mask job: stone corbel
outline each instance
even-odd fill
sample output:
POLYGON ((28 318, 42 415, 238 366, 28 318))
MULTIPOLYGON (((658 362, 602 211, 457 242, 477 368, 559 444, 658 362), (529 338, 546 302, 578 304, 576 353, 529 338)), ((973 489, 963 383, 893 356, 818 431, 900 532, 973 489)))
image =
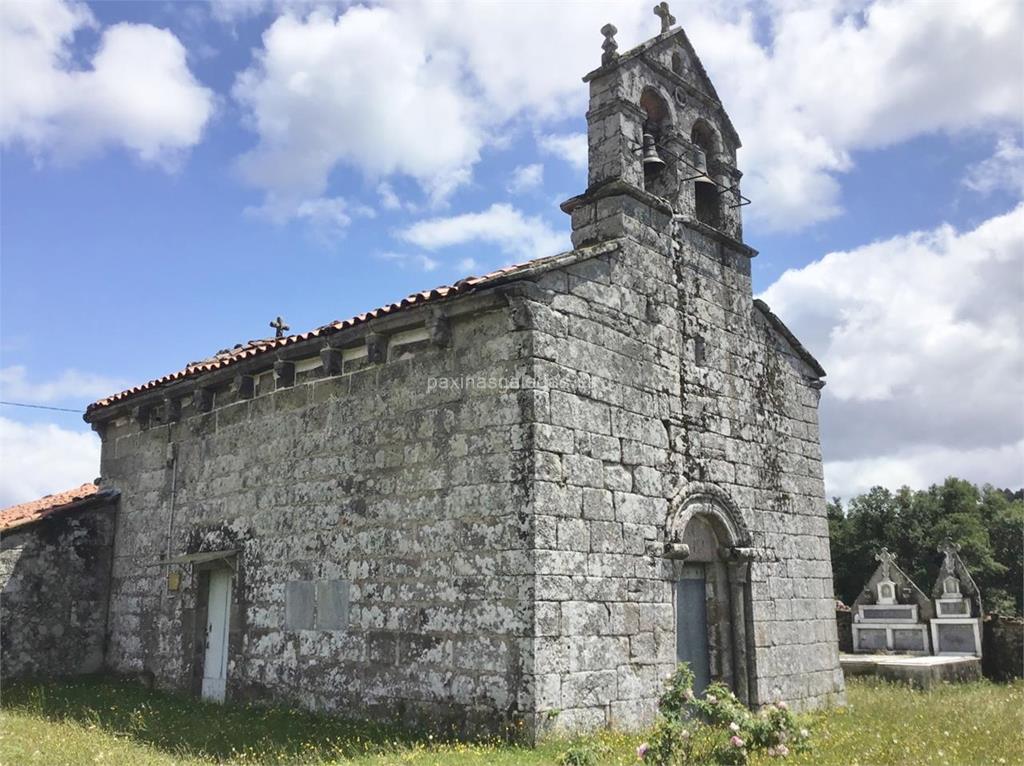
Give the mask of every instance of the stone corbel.
POLYGON ((209 388, 197 388, 193 393, 193 405, 197 411, 204 413, 210 412, 213 408, 214 398, 213 390, 209 388))
POLYGON ((329 345, 325 345, 320 352, 320 356, 325 376, 331 376, 341 374, 342 370, 343 358, 342 350, 339 348, 334 348, 329 345))
POLYGON ((178 422, 181 418, 181 400, 174 397, 164 397, 163 401, 164 415, 164 423, 173 423, 178 422))
POLYGON ((255 392, 255 376, 238 374, 234 377, 233 384, 233 388, 239 399, 252 399, 255 392))
POLYGON ((677 532, 672 538, 664 543, 662 551, 662 556, 668 560, 684 561, 689 558, 691 553, 689 545, 682 542, 677 532))
POLYGON ((273 372, 275 383, 275 389, 287 388, 293 386, 295 382, 295 366, 294 362, 280 360, 276 360, 273 367, 273 372))
POLYGON ((147 407, 136 406, 131 409, 131 418, 140 428, 145 429, 150 425, 151 415, 151 410, 147 407))
POLYGON ((379 333, 367 333, 365 340, 368 360, 371 363, 384 363, 387 359, 387 336, 379 333))
POLYGON ((108 421, 94 421, 89 424, 91 428, 101 439, 105 438, 106 433, 109 423, 108 421))
POLYGON ((447 347, 451 339, 451 326, 449 318, 441 311, 437 310, 431 312, 425 324, 427 330, 432 344, 439 347, 447 347))

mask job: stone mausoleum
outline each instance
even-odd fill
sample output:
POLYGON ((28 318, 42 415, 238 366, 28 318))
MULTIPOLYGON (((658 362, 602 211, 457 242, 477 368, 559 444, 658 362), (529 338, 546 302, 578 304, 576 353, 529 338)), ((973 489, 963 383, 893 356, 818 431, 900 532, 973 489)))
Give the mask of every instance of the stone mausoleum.
POLYGON ((156 685, 215 699, 280 701, 346 715, 458 720, 485 729, 519 724, 528 732, 638 726, 651 720, 663 681, 681 659, 691 663, 700 686, 721 679, 751 706, 782 699, 803 710, 842 700, 817 414, 824 370, 765 304, 751 297, 751 248, 742 241, 738 137, 685 33, 663 12, 661 35, 619 54, 612 25, 605 26, 602 64, 583 78, 590 87, 588 188, 562 205, 572 222, 573 250, 410 296, 394 304, 299 334, 252 341, 91 405, 85 417, 102 437, 101 490, 118 493, 103 664, 114 672, 149 674, 156 685))

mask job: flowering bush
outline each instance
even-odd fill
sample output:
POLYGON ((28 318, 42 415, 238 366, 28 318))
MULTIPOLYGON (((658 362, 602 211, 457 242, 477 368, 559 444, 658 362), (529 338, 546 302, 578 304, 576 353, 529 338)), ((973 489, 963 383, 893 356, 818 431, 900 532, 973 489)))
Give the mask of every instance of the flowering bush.
POLYGON ((763 751, 769 756, 785 758, 790 752, 806 748, 809 736, 806 729, 797 729, 794 719, 784 702, 765 705, 756 714, 749 710, 723 683, 711 683, 701 699, 693 693, 693 674, 683 662, 668 680, 665 691, 660 698, 658 719, 648 739, 637 748, 638 761, 656 766, 679 766, 700 763, 740 766, 747 764, 751 753, 763 751))

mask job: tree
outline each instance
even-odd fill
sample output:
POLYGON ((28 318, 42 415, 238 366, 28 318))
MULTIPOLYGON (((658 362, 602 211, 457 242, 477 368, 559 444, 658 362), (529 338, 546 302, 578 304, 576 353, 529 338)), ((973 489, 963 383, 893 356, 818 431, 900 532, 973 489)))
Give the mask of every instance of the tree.
POLYGON ((960 555, 981 590, 985 610, 1021 614, 1024 607, 1024 492, 1015 493, 986 486, 980 488, 964 480, 950 477, 943 483, 918 492, 904 487, 894 493, 878 486, 850 500, 845 510, 837 497, 827 507, 831 540, 835 595, 848 604, 853 602, 876 566, 874 555, 883 546, 895 554, 900 567, 927 593, 937 578, 941 561, 937 549, 946 538, 961 546, 960 555))

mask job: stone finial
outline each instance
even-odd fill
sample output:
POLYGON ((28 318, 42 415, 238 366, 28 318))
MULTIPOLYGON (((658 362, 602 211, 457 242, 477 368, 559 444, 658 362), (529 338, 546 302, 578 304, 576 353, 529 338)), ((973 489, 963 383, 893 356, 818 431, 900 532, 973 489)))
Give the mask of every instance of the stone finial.
POLYGON ((661 19, 661 34, 667 33, 676 22, 676 18, 670 13, 668 2, 661 2, 653 8, 653 13, 661 19))
POLYGON ((290 330, 290 328, 284 321, 280 314, 275 320, 269 323, 269 326, 275 329, 275 337, 280 338, 284 337, 286 331, 290 330))
POLYGON ((877 561, 881 562, 883 579, 890 580, 890 567, 895 564, 896 558, 893 554, 888 551, 884 546, 875 557, 877 561))
POLYGON ((948 537, 936 550, 943 554, 944 558, 942 566, 942 570, 951 575, 955 575, 955 558, 961 547, 959 544, 954 544, 948 537))
POLYGON ((613 24, 609 23, 602 27, 600 31, 604 35, 605 39, 601 46, 604 52, 601 58, 602 65, 608 65, 618 58, 618 52, 617 54, 618 45, 614 38, 618 30, 613 24))

